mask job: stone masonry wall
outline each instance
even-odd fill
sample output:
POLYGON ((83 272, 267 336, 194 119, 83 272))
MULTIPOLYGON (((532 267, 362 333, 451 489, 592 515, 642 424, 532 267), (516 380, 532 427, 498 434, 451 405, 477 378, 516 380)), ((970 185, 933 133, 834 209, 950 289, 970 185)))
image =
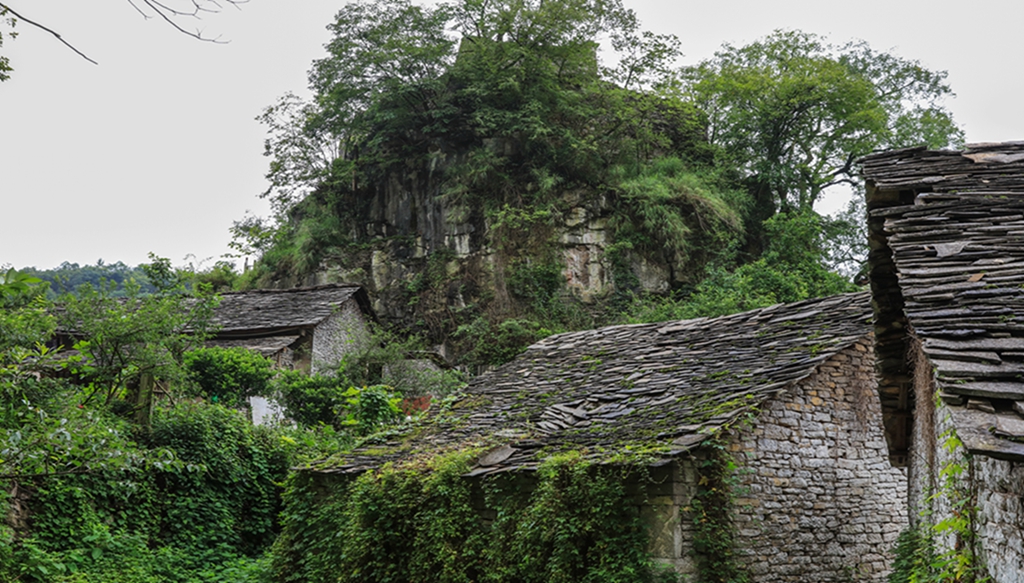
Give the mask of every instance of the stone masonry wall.
MULTIPOLYGON (((952 463, 961 464, 965 469, 963 478, 977 510, 975 533, 977 537, 976 553, 981 565, 985 567, 994 583, 1024 583, 1024 465, 979 455, 968 457, 962 447, 947 449, 946 443, 953 430, 948 410, 941 402, 936 406, 931 367, 920 354, 922 366, 917 370, 918 390, 911 459, 911 482, 909 503, 914 521, 925 528, 949 517, 954 500, 943 486, 942 469, 952 463)), ((936 534, 936 542, 940 553, 957 545, 956 537, 951 533, 936 534)))
POLYGON ((979 555, 993 580, 1000 583, 1024 583, 1024 466, 1012 462, 977 456, 972 460, 977 496, 977 504, 980 510, 978 516, 978 533, 981 544, 979 555))
POLYGON ((347 300, 335 312, 316 327, 313 335, 311 372, 329 371, 337 367, 344 355, 365 348, 370 340, 370 333, 363 315, 355 300, 347 300))
POLYGON ((906 507, 907 485, 905 473, 889 464, 876 389, 873 354, 869 342, 859 342, 823 363, 815 374, 766 404, 752 428, 738 431, 731 447, 738 463, 743 484, 737 503, 738 550, 754 581, 884 581, 890 569, 896 538, 907 523, 906 507))
MULTIPOLYGON (((736 428, 727 445, 738 465, 736 497, 737 557, 755 582, 768 581, 821 582, 884 581, 891 567, 896 537, 906 526, 907 479, 904 471, 889 464, 874 376, 873 355, 868 341, 857 343, 823 363, 815 374, 765 404, 753 424, 736 428)), ((651 533, 651 552, 657 561, 672 565, 680 574, 691 575, 697 570, 692 555, 693 525, 685 511, 697 490, 700 451, 694 459, 681 459, 648 487, 648 505, 644 511, 651 533)))

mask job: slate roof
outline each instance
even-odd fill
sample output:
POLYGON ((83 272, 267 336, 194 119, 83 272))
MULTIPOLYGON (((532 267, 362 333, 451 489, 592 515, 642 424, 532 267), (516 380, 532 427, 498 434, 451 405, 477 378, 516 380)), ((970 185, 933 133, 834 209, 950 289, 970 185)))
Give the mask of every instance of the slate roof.
POLYGON ((297 342, 302 336, 297 335, 292 335, 288 336, 276 336, 257 338, 245 338, 225 340, 210 340, 206 342, 206 346, 211 346, 225 348, 243 348, 269 358, 274 356, 282 350, 291 346, 297 342))
POLYGON ((922 146, 873 154, 858 160, 863 175, 879 190, 913 190, 935 192, 946 192, 971 191, 975 192, 1024 191, 1024 142, 970 144, 965 150, 928 150, 922 146))
POLYGON ((871 156, 863 160, 863 174, 869 181, 869 202, 872 197, 871 189, 902 191, 899 199, 871 210, 872 221, 882 221, 884 251, 889 252, 900 297, 892 301, 884 276, 872 284, 882 304, 901 308, 911 330, 922 342, 923 349, 936 372, 936 381, 960 437, 969 451, 998 458, 1024 460, 1024 355, 1024 143, 971 145, 966 152, 905 150, 871 156))
POLYGON ((716 430, 782 390, 813 373, 820 363, 869 334, 871 313, 868 293, 855 293, 761 309, 719 318, 620 326, 555 335, 536 343, 514 360, 473 380, 460 400, 387 443, 320 464, 312 469, 326 473, 357 473, 418 452, 475 442, 493 447, 470 474, 475 475, 535 467, 546 456, 562 450, 583 449, 598 462, 612 462, 619 453, 644 451, 663 461, 697 446, 716 430))
POLYGON ((372 311, 365 291, 360 286, 335 284, 322 286, 279 290, 260 290, 222 293, 220 303, 214 311, 213 323, 219 327, 217 339, 295 335, 298 331, 314 327, 332 314, 341 305, 351 299, 355 299, 364 313, 371 316, 372 311))

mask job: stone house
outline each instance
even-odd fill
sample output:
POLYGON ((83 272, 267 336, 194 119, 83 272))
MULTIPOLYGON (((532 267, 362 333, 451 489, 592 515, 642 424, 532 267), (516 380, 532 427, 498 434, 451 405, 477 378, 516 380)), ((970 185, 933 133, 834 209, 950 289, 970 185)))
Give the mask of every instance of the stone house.
POLYGON ((237 346, 255 351, 273 360, 278 367, 314 372, 334 368, 346 353, 365 347, 370 341, 369 323, 375 319, 366 293, 360 286, 335 284, 312 287, 277 290, 273 289, 223 293, 211 321, 219 328, 209 345, 226 347, 237 346))
MULTIPOLYGON (((640 494, 635 500, 649 532, 649 549, 655 559, 682 574, 695 574, 693 500, 707 484, 702 462, 716 455, 727 455, 735 464, 731 509, 735 559, 754 581, 884 581, 892 559, 889 552, 906 523, 906 473, 889 465, 876 392, 869 295, 857 293, 766 308, 719 318, 611 327, 556 335, 534 344, 515 360, 473 380, 462 397, 450 407, 457 415, 436 414, 403 436, 355 452, 330 465, 311 468, 323 480, 345 480, 390 461, 409 459, 428 452, 487 442, 490 448, 464 477, 470 480, 498 479, 501 475, 529 476, 548 455, 575 451, 598 464, 618 463, 634 454, 649 467, 649 478, 632 485, 640 494)), ((488 508, 477 507, 484 519, 488 508)))
POLYGON ((879 392, 892 464, 909 469, 910 521, 935 533, 942 553, 971 553, 995 582, 1024 582, 1024 324, 1019 318, 1024 314, 1024 143, 970 145, 965 151, 930 151, 920 148, 874 154, 861 160, 869 212, 870 276, 876 315, 876 349, 880 371, 879 392), (949 532, 934 527, 943 520, 955 516, 966 519, 966 526, 949 532))

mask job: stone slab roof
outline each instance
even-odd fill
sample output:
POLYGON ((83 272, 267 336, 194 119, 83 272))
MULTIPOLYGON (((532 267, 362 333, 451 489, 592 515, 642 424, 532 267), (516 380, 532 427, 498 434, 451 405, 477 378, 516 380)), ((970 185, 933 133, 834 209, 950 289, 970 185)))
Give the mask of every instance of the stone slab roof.
POLYGON ((259 354, 265 357, 272 357, 283 349, 292 346, 302 337, 298 335, 290 335, 288 336, 276 336, 257 338, 247 338, 223 340, 214 339, 206 342, 206 346, 226 348, 243 348, 259 354))
POLYGON ((339 306, 353 298, 365 314, 372 317, 372 311, 365 292, 360 286, 335 284, 313 287, 278 290, 260 290, 224 293, 214 313, 213 323, 219 327, 218 339, 291 335, 295 332, 314 327, 332 314, 339 306))
POLYGON ((597 461, 611 463, 622 453, 646 453, 663 462, 698 445, 721 427, 751 411, 768 398, 813 373, 819 364, 870 334, 871 311, 868 293, 855 293, 761 309, 719 318, 620 326, 555 335, 536 343, 514 360, 473 380, 462 397, 448 408, 436 411, 406 434, 314 466, 312 470, 327 473, 356 473, 420 452, 474 443, 491 447, 471 475, 534 468, 546 455, 579 448, 597 461))
MULTIPOLYGON (((919 193, 912 204, 872 210, 872 218, 882 219, 900 287, 905 316, 936 372, 938 385, 946 404, 952 406, 952 417, 959 435, 970 452, 1024 461, 1024 305, 1024 166, 1016 167, 1023 192, 998 192, 919 193)), ((1020 150, 1024 160, 1024 149, 1014 143, 1013 152, 1020 150)))
POLYGON ((896 150, 874 154, 862 158, 858 161, 864 177, 880 190, 912 190, 933 192, 982 191, 1024 191, 1024 142, 970 144, 964 151, 948 150, 928 150, 922 147, 896 150))

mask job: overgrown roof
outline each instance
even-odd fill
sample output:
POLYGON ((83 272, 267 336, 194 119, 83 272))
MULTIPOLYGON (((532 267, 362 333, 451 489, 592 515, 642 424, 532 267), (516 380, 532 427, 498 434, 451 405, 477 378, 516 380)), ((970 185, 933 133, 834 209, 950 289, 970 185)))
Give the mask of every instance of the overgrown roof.
POLYGON ((283 336, 316 326, 336 311, 338 307, 353 298, 364 313, 372 317, 372 311, 365 291, 357 285, 332 284, 323 286, 277 290, 257 290, 241 292, 231 292, 222 294, 220 303, 214 311, 213 323, 219 327, 217 339, 255 337, 283 336))
POLYGON ((664 460, 696 446, 724 425, 757 408, 765 399, 811 374, 825 360, 869 334, 871 313, 868 293, 856 293, 771 307, 719 318, 612 327, 552 336, 533 345, 515 360, 473 380, 460 400, 390 442, 314 466, 314 470, 327 473, 357 473, 417 453, 474 443, 492 448, 471 473, 478 474, 533 468, 546 456, 562 451, 580 449, 599 462, 612 462, 636 454, 664 460))
MULTIPOLYGON (((862 161, 864 177, 869 181, 868 195, 873 231, 872 283, 879 306, 879 348, 890 346, 891 355, 883 359, 882 374, 892 379, 906 374, 894 359, 908 328, 919 338, 936 375, 936 380, 959 436, 969 451, 994 457, 1024 460, 1024 371, 1024 309, 1024 141, 1005 144, 972 145, 965 152, 904 150, 870 156, 862 161)), ((882 379, 883 407, 892 407, 894 382, 882 379)))

